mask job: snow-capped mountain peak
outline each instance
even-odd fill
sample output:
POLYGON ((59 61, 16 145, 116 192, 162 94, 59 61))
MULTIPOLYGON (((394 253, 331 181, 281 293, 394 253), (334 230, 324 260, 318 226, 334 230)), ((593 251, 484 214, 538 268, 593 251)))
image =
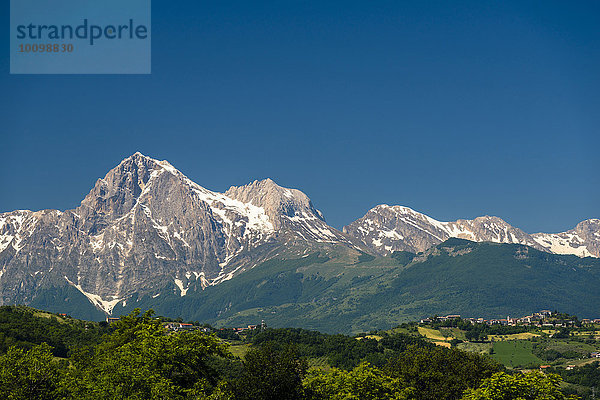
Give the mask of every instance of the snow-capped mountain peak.
POLYGON ((344 228, 344 232, 359 239, 364 244, 380 254, 386 254, 395 251, 421 252, 450 238, 460 238, 478 242, 486 241, 500 243, 516 243, 555 253, 600 257, 600 227, 597 220, 582 221, 574 230, 557 234, 536 234, 532 235, 512 226, 500 218, 492 216, 483 216, 470 220, 463 219, 447 222, 439 221, 405 206, 390 206, 383 204, 368 211, 366 215, 344 228))
POLYGON ((272 256, 275 248, 291 241, 307 243, 349 243, 347 237, 326 224, 307 196, 299 190, 283 188, 269 179, 231 188, 225 193, 212 191, 195 183, 166 161, 159 161, 137 152, 122 161, 96 182, 94 186, 76 209, 67 211, 47 210, 38 212, 22 211, 0 214, 0 293, 7 298, 18 297, 22 287, 37 287, 59 280, 78 290, 94 304, 109 313, 120 303, 133 294, 153 293, 170 281, 175 291, 182 296, 211 284, 222 282, 272 256))

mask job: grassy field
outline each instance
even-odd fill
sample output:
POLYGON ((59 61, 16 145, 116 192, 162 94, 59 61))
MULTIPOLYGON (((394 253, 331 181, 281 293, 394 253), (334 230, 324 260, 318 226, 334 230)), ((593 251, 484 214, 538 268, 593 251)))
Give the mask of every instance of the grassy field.
POLYGON ((575 360, 568 360, 558 366, 562 367, 566 367, 569 365, 574 365, 578 367, 598 361, 598 359, 596 358, 585 358, 587 359, 575 360))
POLYGON ((233 355, 237 357, 244 358, 250 347, 250 345, 248 344, 242 344, 236 345, 238 344, 234 345, 230 345, 228 349, 233 355))
MULTIPOLYGON (((366 335, 364 337, 369 339, 374 339, 378 341, 380 341, 383 337, 379 335, 366 335)), ((358 340, 364 339, 363 338, 363 337, 359 337, 355 338, 358 340)))
POLYGON ((492 343, 465 342, 457 344, 457 347, 462 350, 482 354, 489 354, 489 352, 493 345, 492 343))
POLYGON ((517 367, 523 367, 532 364, 543 364, 543 361, 532 353, 533 344, 531 342, 523 341, 500 341, 493 344, 493 350, 494 352, 491 356, 506 366, 514 368, 517 367))
POLYGON ((65 319, 64 319, 61 317, 51 313, 45 312, 40 312, 42 311, 38 312, 35 312, 33 315, 36 317, 41 317, 50 319, 50 318, 54 317, 58 322, 62 323, 66 323, 65 319))
POLYGON ((442 335, 439 331, 434 329, 422 327, 418 327, 418 332, 423 336, 434 341, 447 341, 447 338, 442 335))
MULTIPOLYGON (((565 367, 569 365, 579 366, 598 360, 588 358, 590 353, 600 350, 600 344, 596 337, 597 331, 593 330, 573 333, 577 337, 565 338, 553 338, 548 336, 556 332, 552 330, 541 330, 533 328, 530 332, 500 335, 488 335, 486 342, 471 342, 466 339, 466 332, 457 328, 443 327, 436 329, 429 326, 417 326, 418 334, 431 341, 434 345, 449 347, 452 339, 458 339, 463 342, 457 344, 457 348, 465 351, 489 355, 509 368, 521 369, 525 367, 537 368, 537 366, 546 364, 565 367), (534 345, 536 350, 534 355, 534 345)), ((410 334, 417 334, 412 330, 410 334)))
POLYGON ((397 333, 410 334, 414 334, 414 332, 409 329, 401 327, 397 327, 386 331, 391 334, 397 333))
POLYGON ((588 353, 593 352, 598 350, 597 343, 596 345, 592 345, 572 340, 549 339, 547 343, 546 348, 550 350, 555 350, 563 354, 568 353, 572 354, 571 358, 587 358, 588 353))
POLYGON ((447 336, 447 340, 452 340, 452 338, 455 338, 461 340, 466 340, 465 333, 465 331, 463 331, 457 328, 440 328, 440 334, 443 336, 447 336))
POLYGON ((541 336, 539 334, 528 332, 524 332, 526 333, 511 334, 505 335, 490 335, 488 336, 488 340, 493 341, 501 341, 524 340, 532 338, 541 336))
POLYGON ((577 332, 573 332, 574 337, 575 336, 589 336, 594 337, 600 335, 600 332, 598 331, 591 331, 577 332))

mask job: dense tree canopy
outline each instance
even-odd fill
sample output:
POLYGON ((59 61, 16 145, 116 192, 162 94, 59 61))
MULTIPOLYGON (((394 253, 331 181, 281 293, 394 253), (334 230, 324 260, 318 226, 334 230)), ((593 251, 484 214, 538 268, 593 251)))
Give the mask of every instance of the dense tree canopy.
POLYGON ((67 357, 69 350, 89 343, 98 343, 103 335, 110 332, 110 328, 104 324, 77 320, 48 313, 43 313, 25 306, 0 306, 0 353, 4 353, 12 346, 28 349, 44 342, 50 345, 55 356, 62 357, 67 357))
POLYGON ((128 316, 123 318, 115 324, 115 332, 97 347, 84 349, 73 356, 76 372, 70 376, 72 390, 79 398, 102 399, 125 398, 156 399, 171 399, 184 398, 189 395, 203 393, 209 388, 217 384, 218 378, 209 365, 208 359, 213 356, 227 357, 226 346, 215 337, 196 331, 167 335, 160 321, 151 318, 152 312, 147 312, 141 316, 138 309, 128 316))
POLYGON ((41 400, 59 398, 61 394, 60 375, 61 368, 58 362, 54 360, 50 346, 44 344, 33 347, 29 350, 23 350, 12 346, 6 353, 0 356, 0 398, 10 400, 41 400))
POLYGON ((413 399, 414 389, 406 386, 404 382, 398 378, 394 378, 387 375, 382 371, 366 363, 362 363, 351 371, 346 371, 335 368, 327 372, 316 370, 311 373, 304 382, 306 399, 315 400, 375 400, 379 399, 402 400, 413 399))
POLYGON ((375 339, 363 336, 358 340, 350 336, 324 334, 319 332, 296 328, 282 328, 278 329, 269 329, 259 333, 252 338, 252 343, 259 346, 269 342, 274 347, 293 344, 301 357, 327 357, 330 365, 334 367, 349 370, 357 366, 365 359, 378 366, 384 365, 389 358, 405 350, 410 346, 421 347, 435 347, 434 345, 418 337, 402 333, 396 333, 392 334, 382 333, 382 337, 379 341, 375 339))
POLYGON ((499 364, 488 358, 456 349, 447 349, 442 347, 426 348, 412 346, 390 361, 386 367, 386 371, 392 376, 403 379, 406 383, 416 389, 415 398, 425 400, 434 399, 438 400, 451 399, 458 399, 466 389, 476 387, 480 381, 503 369, 499 364))
POLYGON ((267 345, 250 350, 246 355, 241 376, 234 384, 235 398, 252 400, 256 399, 273 400, 292 400, 304 398, 302 382, 308 368, 306 361, 299 358, 294 347, 288 346, 280 350, 275 349, 271 343, 267 345))

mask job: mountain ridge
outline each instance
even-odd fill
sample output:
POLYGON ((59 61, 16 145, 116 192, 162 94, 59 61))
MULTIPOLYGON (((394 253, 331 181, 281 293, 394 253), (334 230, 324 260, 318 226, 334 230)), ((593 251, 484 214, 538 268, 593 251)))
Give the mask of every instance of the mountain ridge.
POLYGON ((466 239, 479 242, 513 243, 526 245, 540 250, 558 254, 572 254, 582 257, 600 257, 600 219, 591 219, 580 222, 574 229, 560 233, 543 233, 529 234, 499 218, 494 216, 480 216, 472 220, 462 219, 447 222, 439 221, 405 206, 390 206, 383 204, 371 209, 362 217, 343 228, 343 232, 355 237, 378 254, 389 254, 394 251, 422 252, 452 237, 466 239))

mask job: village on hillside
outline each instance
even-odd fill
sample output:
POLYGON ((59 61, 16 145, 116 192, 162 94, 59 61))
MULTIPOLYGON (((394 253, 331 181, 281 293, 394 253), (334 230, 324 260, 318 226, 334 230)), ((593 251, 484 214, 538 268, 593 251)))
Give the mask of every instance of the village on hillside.
POLYGON ((575 316, 559 313, 557 311, 541 310, 530 315, 522 317, 516 318, 509 317, 501 319, 485 319, 481 317, 477 318, 461 318, 461 315, 436 316, 428 318, 421 319, 419 323, 425 324, 456 319, 461 319, 469 322, 473 324, 501 325, 508 326, 538 326, 557 327, 578 326, 594 324, 600 324, 600 319, 579 319, 575 316))
MULTIPOLYGON (((264 320, 259 324, 252 324, 244 327, 228 328, 222 328, 216 329, 207 324, 201 325, 197 323, 187 323, 176 321, 169 321, 162 324, 169 332, 177 332, 198 330, 207 333, 218 331, 230 331, 237 334, 260 329, 264 330, 267 326, 264 320)), ((105 321, 109 324, 119 321, 121 319, 117 317, 107 317, 105 321)), ((67 314, 60 314, 63 315, 67 314)))

